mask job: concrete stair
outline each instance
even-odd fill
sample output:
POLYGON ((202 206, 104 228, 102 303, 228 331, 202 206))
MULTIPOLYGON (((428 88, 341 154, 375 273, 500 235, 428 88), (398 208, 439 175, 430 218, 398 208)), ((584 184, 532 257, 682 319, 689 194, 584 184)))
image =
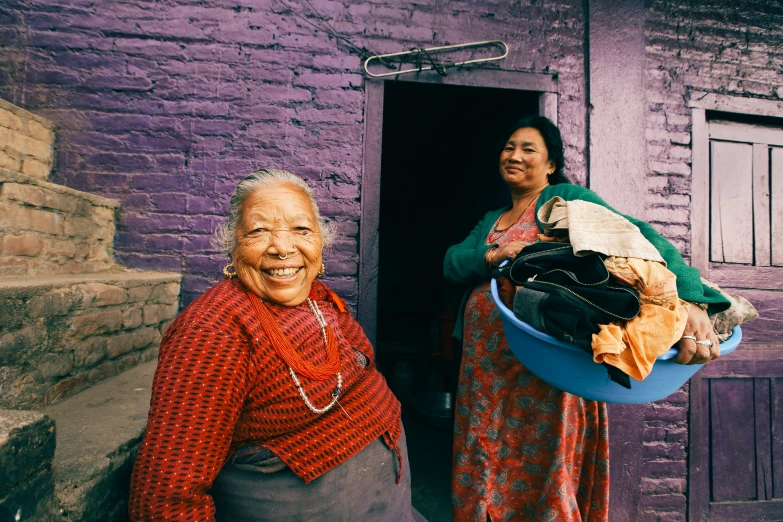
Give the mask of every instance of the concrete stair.
POLYGON ((175 273, 129 270, 114 262, 114 238, 119 202, 48 182, 55 132, 50 122, 0 100, 0 337, 0 520, 117 521, 127 519, 127 499, 131 466, 146 423, 152 378, 161 337, 178 311, 181 275, 175 273))
POLYGON ((129 482, 135 452, 142 438, 149 408, 151 385, 156 363, 152 361, 140 365, 120 375, 95 386, 68 400, 41 411, 56 422, 58 443, 52 466, 59 520, 95 521, 122 520, 126 518, 129 482))

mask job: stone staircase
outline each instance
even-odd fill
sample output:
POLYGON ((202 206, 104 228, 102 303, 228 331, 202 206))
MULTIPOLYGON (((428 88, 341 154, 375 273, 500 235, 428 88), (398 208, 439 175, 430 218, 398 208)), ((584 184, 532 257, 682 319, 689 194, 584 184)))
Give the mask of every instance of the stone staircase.
POLYGON ((55 136, 52 123, 0 99, 0 520, 51 521, 117 521, 127 519, 127 494, 132 460, 143 433, 149 404, 151 382, 160 339, 178 310, 181 275, 173 273, 129 270, 114 262, 114 234, 119 202, 48 182, 55 136))

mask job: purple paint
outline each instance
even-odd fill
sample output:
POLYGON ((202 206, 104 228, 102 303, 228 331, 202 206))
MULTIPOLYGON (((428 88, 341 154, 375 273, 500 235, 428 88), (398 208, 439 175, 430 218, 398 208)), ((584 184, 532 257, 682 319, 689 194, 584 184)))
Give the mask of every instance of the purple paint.
MULTIPOLYGON (((345 237, 329 252, 327 281, 355 307, 358 296, 359 219, 378 211, 360 206, 359 195, 379 188, 362 186, 366 116, 373 110, 364 103, 368 84, 361 72, 361 59, 335 40, 305 24, 271 0, 215 1, 205 7, 186 2, 120 4, 99 0, 78 3, 56 0, 5 3, 1 12, 0 97, 52 119, 59 126, 54 181, 123 201, 116 245, 118 258, 130 267, 183 271, 183 303, 187 303, 219 278, 224 259, 209 246, 209 235, 220 224, 236 181, 254 169, 267 166, 286 168, 310 181, 319 195, 323 212, 345 237)), ((783 96, 783 56, 776 51, 783 34, 780 9, 767 5, 765 13, 743 10, 724 0, 713 0, 693 8, 689 2, 653 3, 645 12, 644 126, 646 194, 636 194, 659 230, 689 253, 690 113, 684 102, 690 91, 697 90, 777 100, 783 96)), ((384 2, 317 3, 333 25, 367 48, 379 52, 395 52, 414 47, 502 38, 512 47, 507 59, 497 64, 497 71, 554 74, 558 77, 558 114, 565 141, 569 175, 579 183, 586 182, 587 114, 585 59, 585 3, 580 0, 527 3, 478 2, 461 4, 388 0, 384 2)), ((671 462, 646 469, 642 487, 654 492, 642 507, 639 520, 683 520, 682 494, 672 490, 685 478, 680 463, 685 461, 687 403, 682 395, 644 409, 645 462, 671 462)), ((434 83, 478 77, 475 73, 453 71, 448 78, 426 77, 434 83)))

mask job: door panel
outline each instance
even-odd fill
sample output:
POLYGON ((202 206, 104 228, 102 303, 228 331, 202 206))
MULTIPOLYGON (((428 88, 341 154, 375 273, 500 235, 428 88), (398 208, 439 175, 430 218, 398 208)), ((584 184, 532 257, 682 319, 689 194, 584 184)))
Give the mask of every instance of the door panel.
POLYGON ((755 427, 753 409, 747 406, 753 404, 754 390, 753 379, 718 379, 709 380, 710 408, 710 436, 712 447, 710 452, 712 472, 711 477, 712 501, 756 499, 755 449, 753 443, 755 427))
POLYGON ((701 194, 709 194, 709 221, 694 215, 694 236, 709 238, 694 255, 704 276, 729 293, 743 296, 755 306, 761 317, 743 325, 743 340, 737 351, 708 365, 690 380, 688 515, 689 521, 760 521, 783 520, 783 147, 783 126, 755 125, 733 121, 707 121, 708 135, 701 134, 702 156, 694 158, 694 186, 703 188, 701 194), (698 168, 697 163, 709 160, 709 169, 698 168))
POLYGON ((743 344, 738 351, 707 366, 691 380, 691 433, 703 433, 700 441, 692 440, 690 446, 691 456, 697 465, 698 473, 692 474, 689 483, 689 489, 700 488, 699 502, 690 505, 689 520, 725 521, 754 520, 783 520, 783 405, 783 355, 778 344, 743 344), (701 430, 694 430, 693 422, 700 422, 701 430))
POLYGON ((752 231, 753 201, 753 146, 749 144, 717 141, 713 141, 711 154, 712 164, 711 197, 711 261, 716 262, 738 263, 753 264, 754 240, 752 231))
POLYGON ((771 241, 772 253, 772 265, 783 266, 783 148, 771 148, 770 175, 771 179, 770 188, 771 241))

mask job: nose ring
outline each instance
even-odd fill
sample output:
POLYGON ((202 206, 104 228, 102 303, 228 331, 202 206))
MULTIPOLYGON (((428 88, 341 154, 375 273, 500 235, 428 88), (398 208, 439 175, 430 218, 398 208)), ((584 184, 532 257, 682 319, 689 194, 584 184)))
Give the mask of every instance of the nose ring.
POLYGON ((289 254, 283 255, 278 254, 278 257, 282 260, 283 260, 287 259, 288 255, 289 254))

